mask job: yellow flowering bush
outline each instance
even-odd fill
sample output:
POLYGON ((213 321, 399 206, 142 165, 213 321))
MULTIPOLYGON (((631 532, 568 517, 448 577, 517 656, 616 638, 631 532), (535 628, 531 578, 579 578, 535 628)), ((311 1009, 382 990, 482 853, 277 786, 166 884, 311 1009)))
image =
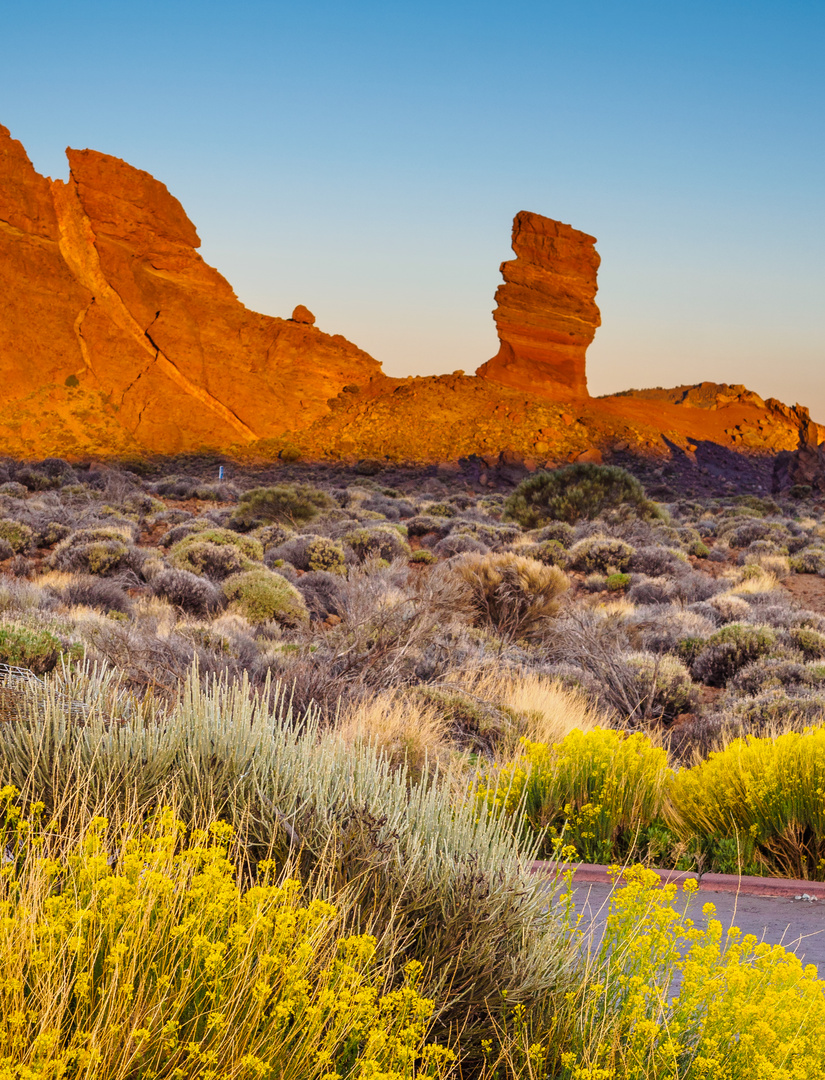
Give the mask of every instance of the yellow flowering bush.
MULTIPOLYGON (((676 885, 661 887, 655 873, 637 865, 625 873, 626 884, 614 892, 603 938, 580 987, 567 995, 565 1016, 555 1016, 549 1033, 534 1030, 516 1008, 507 1044, 497 1055, 489 1041, 490 1076, 517 1076, 540 1080, 788 1080, 816 1080, 825 1071, 825 987, 812 964, 805 968, 797 957, 777 945, 764 944, 734 928, 724 931, 712 904, 704 905, 700 926, 687 916, 688 901, 696 882, 686 882, 684 902, 678 906, 676 885)), ((571 932, 582 935, 578 924, 571 932)))
POLYGON ((598 728, 588 732, 574 730, 554 746, 522 740, 523 754, 487 781, 480 781, 475 793, 481 805, 496 813, 514 814, 522 809, 525 823, 533 831, 546 830, 545 852, 555 854, 564 843, 570 856, 597 863, 623 859, 643 845, 647 828, 658 819, 671 777, 664 749, 654 747, 643 733, 628 734, 610 729, 598 728))
POLYGON ((750 737, 736 740, 692 769, 680 770, 671 785, 670 826, 685 837, 690 835, 735 837, 747 861, 754 859, 770 874, 805 879, 825 880, 825 727, 784 734, 774 739, 750 737))
POLYGON ((160 812, 142 832, 111 838, 108 820, 98 817, 66 851, 47 827, 29 829, 16 861, 7 863, 0 876, 0 1080, 57 1080, 61 1078, 139 1078, 143 1080, 339 1080, 409 1080, 441 1075, 453 1057, 447 1049, 425 1040, 434 1004, 415 989, 423 968, 414 960, 406 966, 404 985, 382 994, 385 970, 376 958, 376 939, 369 935, 342 936, 336 907, 316 898, 307 900, 298 881, 276 879, 272 863, 261 863, 256 882, 242 886, 227 852, 233 829, 220 821, 189 836, 170 812, 160 812))

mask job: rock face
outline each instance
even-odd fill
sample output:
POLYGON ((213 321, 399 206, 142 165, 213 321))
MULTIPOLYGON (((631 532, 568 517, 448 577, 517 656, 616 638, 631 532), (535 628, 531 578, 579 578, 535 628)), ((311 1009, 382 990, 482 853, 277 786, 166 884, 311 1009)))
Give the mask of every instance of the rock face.
POLYGON ((806 487, 820 495, 825 493, 825 447, 820 444, 821 427, 810 420, 801 424, 799 432, 799 444, 796 450, 780 452, 775 460, 772 487, 773 493, 781 493, 795 486, 806 487))
POLYGON ((110 156, 91 151, 67 151, 71 174, 67 183, 50 181, 36 173, 21 144, 0 126, 0 287, 3 297, 0 342, 0 424, 7 453, 77 455, 82 453, 140 451, 170 453, 247 444, 311 424, 329 410, 327 403, 348 384, 365 383, 381 374, 378 362, 342 337, 326 335, 313 326, 314 317, 301 305, 288 321, 251 312, 238 301, 229 283, 198 255, 199 236, 178 201, 152 176, 110 156))
POLYGON ((496 293, 497 308, 494 313, 500 344, 499 353, 477 370, 478 375, 509 387, 556 399, 587 397, 585 354, 600 323, 600 314, 595 302, 599 257, 595 250, 595 238, 552 219, 522 210, 513 221, 512 245, 516 258, 500 265, 504 281, 496 293))

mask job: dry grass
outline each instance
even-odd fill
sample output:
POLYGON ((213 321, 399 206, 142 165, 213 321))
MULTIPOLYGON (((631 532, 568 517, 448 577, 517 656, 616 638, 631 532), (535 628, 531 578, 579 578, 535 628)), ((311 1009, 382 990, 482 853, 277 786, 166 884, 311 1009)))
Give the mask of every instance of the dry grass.
POLYGON ((491 701, 515 714, 512 729, 503 735, 496 749, 498 758, 507 759, 517 751, 519 739, 523 737, 531 741, 552 744, 560 742, 570 731, 576 729, 586 732, 598 727, 609 726, 606 718, 582 693, 565 688, 558 680, 529 671, 503 671, 488 667, 464 676, 458 675, 455 680, 476 696, 491 701))
POLYGON ((373 697, 347 703, 337 718, 335 729, 340 738, 349 745, 361 742, 372 746, 378 753, 386 756, 395 767, 405 764, 413 778, 423 775, 429 767, 445 760, 450 754, 449 734, 443 716, 427 702, 410 697, 401 697, 391 694, 379 694, 373 697))

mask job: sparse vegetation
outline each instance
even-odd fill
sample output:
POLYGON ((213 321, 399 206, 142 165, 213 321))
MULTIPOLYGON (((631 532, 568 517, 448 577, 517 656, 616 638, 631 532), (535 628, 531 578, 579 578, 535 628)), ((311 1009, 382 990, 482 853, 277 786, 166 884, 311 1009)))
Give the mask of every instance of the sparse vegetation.
MULTIPOLYGON (((611 466, 578 465, 531 476, 507 496, 444 473, 291 464, 215 479, 214 471, 92 470, 55 461, 6 466, 0 498, 0 663, 30 672, 0 673, 0 821, 6 862, 0 900, 25 896, 32 920, 10 919, 3 949, 7 1017, 20 1005, 16 977, 30 997, 18 1036, 0 1024, 0 1054, 35 1078, 56 1062, 83 1079, 207 1074, 211 1052, 222 1075, 288 1076, 306 1047, 330 1049, 319 1075, 466 1080, 586 1080, 631 1078, 630 1061, 664 1062, 660 1023, 680 1023, 685 1078, 699 1080, 692 1061, 727 1031, 720 1077, 748 1038, 734 1011, 699 1015, 697 1001, 709 990, 698 957, 733 1002, 755 968, 752 955, 716 948, 712 923, 696 933, 678 1002, 665 1005, 665 961, 649 975, 661 1004, 593 991, 610 964, 627 974, 652 945, 638 936, 644 911, 666 920, 671 902, 635 870, 616 896, 609 951, 586 953, 555 894, 537 891, 526 869, 535 855, 825 879, 819 742, 825 723, 825 615, 817 591, 825 522, 814 497, 676 500, 657 506, 631 474, 611 466), (266 1005, 255 1003, 251 969, 236 944, 259 915, 297 928, 272 972, 266 1005), (74 960, 53 977, 30 967, 32 933, 65 959, 81 907, 90 915, 74 960), (365 1008, 316 1009, 343 980, 365 1008), (113 934, 135 934, 115 981, 113 934), (144 979, 153 962, 172 988, 161 1001, 144 979), (260 1023, 289 1000, 296 1002, 285 1026, 260 1023), (300 973, 303 997, 286 998, 288 964, 300 973), (206 971, 213 952, 233 974, 220 981, 206 971), (129 1026, 129 1040, 106 1033, 110 1022, 129 1026)), ((821 985, 800 975, 789 957, 763 963, 763 1009, 775 1031, 793 1014, 810 1053, 819 1053, 821 985), (810 1024, 785 999, 785 979, 795 978, 810 1024)), ((675 958, 678 916, 656 946, 675 958)), ((760 1051, 772 1069, 779 1059, 767 1040, 760 1051)))

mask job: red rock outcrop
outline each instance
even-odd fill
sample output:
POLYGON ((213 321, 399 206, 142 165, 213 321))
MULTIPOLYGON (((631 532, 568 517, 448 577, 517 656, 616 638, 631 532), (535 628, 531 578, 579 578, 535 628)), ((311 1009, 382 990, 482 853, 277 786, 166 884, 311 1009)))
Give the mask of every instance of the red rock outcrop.
POLYGON ((558 399, 587 397, 585 354, 600 323, 600 314, 595 299, 600 258, 595 250, 595 238, 553 219, 522 211, 513 220, 512 246, 517 258, 500 265, 504 281, 496 293, 497 308, 494 313, 500 344, 499 353, 478 369, 477 374, 491 381, 542 396, 558 399))
POLYGON ((315 328, 310 311, 300 306, 290 321, 250 312, 238 300, 228 282, 198 255, 199 237, 180 204, 158 180, 120 160, 94 151, 69 151, 69 182, 50 182, 35 171, 21 145, 0 126, 0 287, 3 297, 0 342, 0 424, 7 453, 75 455, 98 452, 150 451, 168 453, 247 444, 311 424, 329 410, 327 402, 347 386, 380 377, 380 364, 339 335, 330 336, 315 328))

